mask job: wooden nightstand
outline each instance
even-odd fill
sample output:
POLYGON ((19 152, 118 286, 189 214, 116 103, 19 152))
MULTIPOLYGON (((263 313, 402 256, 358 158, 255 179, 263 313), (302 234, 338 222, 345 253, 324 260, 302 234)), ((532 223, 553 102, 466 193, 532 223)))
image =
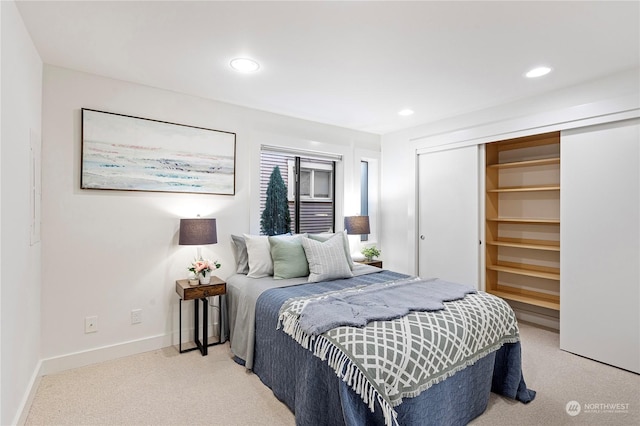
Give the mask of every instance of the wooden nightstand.
MULTIPOLYGON (((176 281, 176 292, 180 297, 179 320, 179 352, 182 353, 194 350, 199 349, 202 355, 206 356, 208 352, 208 347, 223 343, 221 340, 213 343, 208 343, 208 308, 207 297, 218 296, 226 294, 226 282, 213 275, 209 284, 201 284, 197 286, 190 286, 187 279, 176 281), (182 300, 194 300, 194 337, 195 347, 183 350, 182 347, 182 300), (202 341, 199 340, 198 333, 200 327, 198 299, 202 304, 202 315, 203 319, 202 324, 202 341)), ((221 321, 218 321, 218 334, 221 338, 221 321)))
POLYGON ((376 260, 368 261, 364 260, 362 261, 357 261, 357 263, 359 263, 376 267, 381 268, 383 268, 383 264, 382 260, 376 260))

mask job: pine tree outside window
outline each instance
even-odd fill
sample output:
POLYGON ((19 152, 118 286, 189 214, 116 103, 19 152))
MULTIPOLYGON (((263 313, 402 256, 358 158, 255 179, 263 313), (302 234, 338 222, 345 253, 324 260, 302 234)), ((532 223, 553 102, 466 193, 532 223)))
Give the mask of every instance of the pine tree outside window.
POLYGON ((287 198, 291 222, 291 233, 307 233, 333 232, 335 228, 335 202, 334 198, 335 186, 334 180, 335 172, 335 162, 297 156, 293 154, 267 151, 263 150, 261 154, 260 189, 260 206, 261 218, 266 206, 267 191, 271 174, 277 166, 287 189, 287 198), (296 196, 296 176, 299 181, 300 187, 300 194, 296 196), (296 166, 296 159, 299 166, 297 171, 296 166))
POLYGON ((284 234, 291 232, 291 221, 288 203, 288 192, 284 181, 282 178, 279 167, 275 166, 272 171, 267 187, 266 194, 265 206, 262 212, 260 224, 261 226, 261 233, 270 236, 284 234))

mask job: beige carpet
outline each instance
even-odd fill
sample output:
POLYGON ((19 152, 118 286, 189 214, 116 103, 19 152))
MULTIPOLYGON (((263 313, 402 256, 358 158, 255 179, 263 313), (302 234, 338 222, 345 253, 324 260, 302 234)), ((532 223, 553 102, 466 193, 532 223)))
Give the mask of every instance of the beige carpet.
MULTIPOLYGON (((173 348, 149 352, 48 376, 42 378, 27 419, 27 425, 198 425, 295 425, 295 420, 290 412, 255 375, 246 373, 244 368, 231 361, 228 345, 212 346, 207 357, 202 357, 198 351, 180 354, 173 348)), ((470 424, 475 425, 640 425, 640 376, 561 351, 557 333, 521 323, 525 381, 538 393, 536 399, 527 406, 492 394, 487 411, 470 424), (565 409, 567 403, 576 400, 583 410, 576 416, 569 416, 565 409), (628 408, 609 413, 605 404, 628 404, 628 408)))

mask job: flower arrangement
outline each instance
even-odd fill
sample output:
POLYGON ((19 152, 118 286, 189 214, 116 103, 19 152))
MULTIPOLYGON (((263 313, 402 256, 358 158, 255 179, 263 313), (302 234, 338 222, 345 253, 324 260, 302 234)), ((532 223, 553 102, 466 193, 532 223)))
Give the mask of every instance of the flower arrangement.
POLYGON ((221 264, 217 261, 213 261, 206 259, 201 259, 199 260, 195 260, 188 269, 190 271, 196 275, 203 274, 207 272, 210 272, 221 267, 221 264))
POLYGON ((364 255, 367 261, 371 261, 374 257, 378 257, 380 254, 380 250, 379 250, 374 246, 370 247, 369 247, 362 249, 361 253, 364 255))

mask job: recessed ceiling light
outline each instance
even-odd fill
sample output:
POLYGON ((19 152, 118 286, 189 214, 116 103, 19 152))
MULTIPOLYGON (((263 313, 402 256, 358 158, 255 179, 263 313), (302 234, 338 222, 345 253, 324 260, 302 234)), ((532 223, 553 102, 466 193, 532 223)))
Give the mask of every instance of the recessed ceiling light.
POLYGON ((235 58, 230 61, 230 67, 236 71, 243 73, 250 73, 258 71, 260 67, 259 63, 252 59, 246 58, 235 58))
POLYGON ((531 78, 535 78, 543 76, 551 72, 551 68, 544 66, 540 66, 542 67, 537 67, 532 69, 525 74, 526 77, 531 78))
POLYGON ((410 109, 407 108, 407 109, 400 110, 398 113, 398 115, 403 116, 409 116, 415 113, 414 112, 414 111, 410 109))

